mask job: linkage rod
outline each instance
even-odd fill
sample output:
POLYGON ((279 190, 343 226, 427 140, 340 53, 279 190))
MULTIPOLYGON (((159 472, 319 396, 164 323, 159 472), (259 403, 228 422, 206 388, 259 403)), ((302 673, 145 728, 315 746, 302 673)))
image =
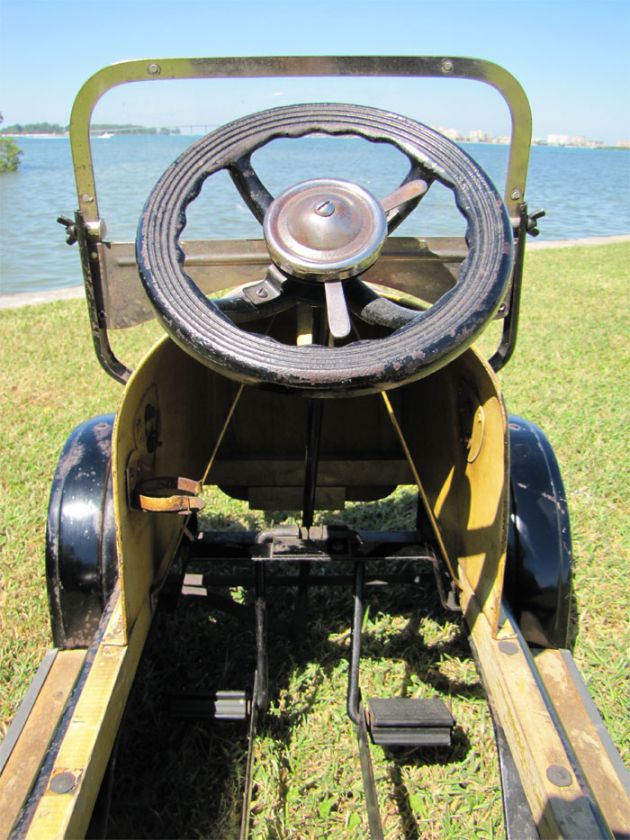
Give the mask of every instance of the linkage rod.
MULTIPOLYGON (((308 405, 308 417, 305 454, 305 468, 302 525, 309 529, 313 523, 319 463, 323 410, 323 400, 310 399, 308 405)), ((303 624, 305 615, 310 567, 310 563, 304 563, 300 566, 299 575, 299 582, 294 624, 294 630, 299 630, 303 624)), ((328 331, 326 321, 321 310, 313 310, 312 329, 312 337, 313 343, 323 344, 326 340, 328 331)))
POLYGON ((249 833, 251 809, 253 774, 253 762, 254 748, 258 719, 258 708, 256 703, 256 699, 259 688, 258 681, 258 671, 256 671, 254 677, 253 700, 251 705, 249 730, 248 735, 248 750, 246 760, 246 767, 240 831, 239 836, 239 840, 247 840, 249 833))
POLYGON ((369 744, 365 714, 361 701, 359 682, 361 647, 361 633, 363 617, 363 597, 365 564, 358 561, 355 565, 354 594, 354 603, 351 642, 351 658, 348 682, 347 705, 348 715, 356 726, 360 762, 366 805, 370 836, 371 840, 384 840, 382 825, 378 804, 378 800, 369 744))

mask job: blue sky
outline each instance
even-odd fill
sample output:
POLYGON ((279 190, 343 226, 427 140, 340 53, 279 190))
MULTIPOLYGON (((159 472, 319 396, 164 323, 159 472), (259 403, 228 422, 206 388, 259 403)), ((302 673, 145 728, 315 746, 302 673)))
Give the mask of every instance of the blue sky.
MULTIPOLYGON (((65 2, 65 0, 0 0, 0 110, 6 123, 46 121, 68 123, 72 101, 84 79, 108 63, 128 58, 214 55, 340 54, 472 55, 506 66, 526 88, 534 115, 534 136, 565 133, 611 142, 630 138, 630 0, 107 0, 107 2, 65 2)), ((184 83, 127 88, 125 93, 107 93, 95 114, 99 121, 136 122, 153 125, 216 124, 243 113, 292 101, 335 100, 362 101, 403 111, 419 120, 466 131, 479 128, 507 134, 507 121, 497 93, 469 82, 213 82, 211 89, 184 83), (147 95, 147 87, 162 89, 147 95)))

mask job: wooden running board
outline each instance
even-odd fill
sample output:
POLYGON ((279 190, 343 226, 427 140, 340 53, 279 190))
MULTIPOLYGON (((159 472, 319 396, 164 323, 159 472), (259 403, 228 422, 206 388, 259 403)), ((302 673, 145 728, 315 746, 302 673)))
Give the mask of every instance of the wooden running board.
POLYGON ((580 764, 581 769, 614 837, 627 837, 630 832, 630 776, 613 744, 595 705, 569 651, 556 649, 534 651, 534 662, 563 728, 580 764))
POLYGON ((470 633, 471 646, 485 686, 495 722, 504 732, 538 833, 541 838, 609 838, 617 834, 627 838, 628 816, 623 804, 627 800, 622 777, 611 753, 606 749, 583 699, 579 702, 581 677, 569 667, 572 662, 569 653, 555 650, 539 654, 536 660, 505 604, 498 634, 495 635, 466 578, 462 575, 462 604, 470 633), (616 775, 615 788, 605 791, 616 775))
POLYGON ((17 819, 38 774, 85 659, 86 650, 52 650, 47 653, 27 694, 18 710, 0 749, 0 837, 7 837, 17 819))

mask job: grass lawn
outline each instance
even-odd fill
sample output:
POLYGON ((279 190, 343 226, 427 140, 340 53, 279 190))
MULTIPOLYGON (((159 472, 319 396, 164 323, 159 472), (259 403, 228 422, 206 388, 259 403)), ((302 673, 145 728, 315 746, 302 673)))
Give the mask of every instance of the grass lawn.
MULTIPOLYGON (((630 243, 531 252, 528 256, 519 342, 515 356, 501 377, 508 410, 525 416, 543 427, 556 451, 567 490, 572 521, 578 625, 574 655, 624 761, 630 761, 629 726, 628 538, 629 486, 627 460, 630 378, 628 282, 630 273, 630 243)), ((50 641, 44 571, 44 533, 50 483, 62 445, 73 427, 90 415, 115 410, 121 389, 100 370, 93 353, 84 302, 80 299, 0 312, 0 724, 5 730, 50 641)), ((421 763, 394 762, 374 748, 375 769, 385 827, 388 837, 456 838, 504 836, 491 722, 461 622, 437 609, 431 593, 415 601, 393 592, 390 601, 371 602, 365 621, 365 681, 372 693, 408 691, 441 695, 451 704, 457 724, 454 749, 445 763, 436 751, 421 763)), ((243 741, 239 730, 173 722, 165 713, 161 697, 186 663, 242 685, 237 663, 222 655, 224 642, 235 639, 245 652, 251 643, 229 619, 218 621, 192 608, 184 615, 157 617, 121 744, 120 783, 114 795, 111 836, 233 836, 238 824, 243 741)), ((320 592, 313 595, 308 633, 297 649, 278 638, 271 670, 279 689, 257 745, 253 831, 256 838, 366 837, 359 764, 352 727, 344 714, 350 615, 347 596, 320 592)), ((350 507, 348 521, 403 522, 413 508, 413 493, 404 488, 366 512, 350 507)), ((216 495, 210 500, 215 522, 253 521, 242 506, 216 495)), ((118 338, 121 357, 137 357, 137 334, 118 338)), ((154 324, 141 329, 144 342, 159 332, 154 324)), ((274 608, 280 613, 292 605, 279 601, 274 608)))

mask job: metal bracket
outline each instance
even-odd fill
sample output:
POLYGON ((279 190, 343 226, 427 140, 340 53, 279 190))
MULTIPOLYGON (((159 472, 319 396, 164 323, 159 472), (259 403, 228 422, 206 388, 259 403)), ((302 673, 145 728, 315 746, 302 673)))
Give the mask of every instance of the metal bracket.
POLYGON ((204 501, 198 497, 202 490, 201 482, 183 477, 158 477, 139 482, 132 490, 130 494, 134 505, 137 509, 148 512, 188 514, 201 510, 205 505, 204 501))

